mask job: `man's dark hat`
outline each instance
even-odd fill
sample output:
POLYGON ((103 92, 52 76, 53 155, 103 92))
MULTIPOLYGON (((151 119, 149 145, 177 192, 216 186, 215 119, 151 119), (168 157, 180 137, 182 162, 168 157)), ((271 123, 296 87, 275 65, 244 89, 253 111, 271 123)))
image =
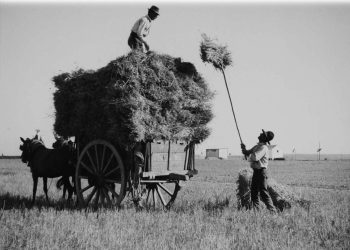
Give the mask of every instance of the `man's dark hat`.
POLYGON ((159 15, 159 8, 158 7, 153 5, 154 6, 150 6, 152 7, 148 10, 153 12, 158 15, 159 15))
POLYGON ((266 132, 262 129, 263 132, 266 138, 266 141, 269 145, 270 143, 270 142, 274 137, 274 133, 272 131, 268 131, 266 132))

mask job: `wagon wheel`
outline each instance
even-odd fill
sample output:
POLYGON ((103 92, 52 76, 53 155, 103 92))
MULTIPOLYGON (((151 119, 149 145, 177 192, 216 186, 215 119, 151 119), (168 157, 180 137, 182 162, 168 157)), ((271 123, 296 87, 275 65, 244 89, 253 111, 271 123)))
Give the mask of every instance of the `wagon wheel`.
POLYGON ((83 150, 79 157, 77 164, 75 177, 76 183, 76 191, 79 204, 82 207, 86 207, 91 206, 96 208, 100 205, 112 206, 111 205, 119 206, 124 197, 125 193, 126 177, 123 163, 119 154, 113 145, 103 140, 96 140, 89 143, 83 150))
POLYGON ((155 182, 146 183, 145 186, 146 189, 144 195, 142 203, 143 206, 147 208, 154 208, 152 209, 159 208, 168 209, 171 207, 175 200, 177 196, 178 191, 180 190, 180 186, 178 181, 153 181, 155 182))

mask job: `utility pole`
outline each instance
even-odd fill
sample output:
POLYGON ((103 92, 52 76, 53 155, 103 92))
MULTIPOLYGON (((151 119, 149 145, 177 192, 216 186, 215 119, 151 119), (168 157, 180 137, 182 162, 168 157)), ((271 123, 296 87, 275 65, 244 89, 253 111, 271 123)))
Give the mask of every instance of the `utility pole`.
POLYGON ((320 146, 320 141, 319 144, 317 151, 318 155, 318 159, 320 162, 320 154, 321 150, 322 150, 320 146))

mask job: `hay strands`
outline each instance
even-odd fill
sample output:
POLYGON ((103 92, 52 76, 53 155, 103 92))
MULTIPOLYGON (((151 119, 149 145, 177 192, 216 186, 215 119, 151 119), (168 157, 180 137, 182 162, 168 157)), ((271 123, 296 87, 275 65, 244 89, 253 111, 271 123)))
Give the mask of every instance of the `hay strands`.
POLYGON ((209 89, 205 80, 196 70, 192 63, 182 62, 179 58, 153 52, 147 54, 131 52, 126 55, 121 56, 112 61, 102 68, 93 71, 80 70, 61 74, 52 78, 57 90, 54 94, 54 103, 56 111, 54 129, 59 136, 77 136, 84 139, 84 143, 97 139, 105 139, 122 148, 129 149, 137 142, 151 139, 156 140, 170 139, 188 141, 197 140, 201 141, 208 137, 210 133, 207 123, 212 119, 211 102, 213 94, 209 89), (189 65, 191 70, 187 70, 189 65))

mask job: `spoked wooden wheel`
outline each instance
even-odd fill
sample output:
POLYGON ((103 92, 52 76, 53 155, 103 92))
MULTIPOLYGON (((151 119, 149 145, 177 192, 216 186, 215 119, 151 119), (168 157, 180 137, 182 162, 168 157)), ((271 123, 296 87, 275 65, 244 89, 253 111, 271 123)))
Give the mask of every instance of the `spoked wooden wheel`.
POLYGON ((180 189, 179 182, 177 181, 168 182, 168 181, 155 181, 150 183, 146 183, 146 197, 144 198, 142 203, 144 207, 151 208, 159 208, 168 209, 171 207, 175 200, 177 196, 177 194, 180 189))
POLYGON ((123 163, 120 156, 113 145, 103 140, 95 140, 90 143, 84 148, 79 157, 76 169, 76 187, 78 202, 81 207, 87 207, 91 206, 95 208, 99 207, 101 205, 110 206, 112 205, 119 206, 124 197, 125 193, 126 177, 123 163))

